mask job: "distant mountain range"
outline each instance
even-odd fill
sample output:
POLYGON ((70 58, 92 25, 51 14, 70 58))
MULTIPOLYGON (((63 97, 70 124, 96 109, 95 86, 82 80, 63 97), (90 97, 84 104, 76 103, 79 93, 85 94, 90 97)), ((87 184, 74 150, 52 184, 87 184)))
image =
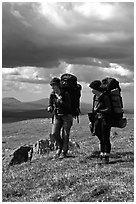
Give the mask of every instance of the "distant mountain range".
MULTIPOLYGON (((42 98, 44 99, 28 102, 22 102, 16 99, 16 98, 9 97, 7 98, 3 98, 2 101, 2 121, 3 123, 10 122, 14 122, 22 120, 38 118, 48 118, 52 117, 52 114, 47 112, 48 102, 49 98, 42 98)), ((91 110, 91 106, 90 104, 82 103, 81 106, 81 113, 84 114, 91 110)))
POLYGON ((29 102, 22 102, 18 100, 15 98, 3 98, 2 101, 2 110, 12 110, 16 111, 21 110, 34 110, 44 108, 48 107, 47 106, 47 98, 46 100, 42 99, 40 103, 40 99, 39 101, 29 102))
MULTIPOLYGON (((2 98, 2 118, 3 122, 10 122, 8 121, 14 122, 20 120, 30 119, 35 118, 45 118, 53 116, 47 111, 48 103, 49 98, 42 98, 44 99, 28 102, 22 102, 12 97, 2 98)), ((91 111, 93 105, 85 103, 81 103, 81 108, 80 106, 81 111, 81 114, 86 114, 91 111)), ((123 111, 128 114, 129 113, 134 113, 134 110, 132 109, 127 109, 123 111)))
POLYGON ((15 98, 3 98, 2 101, 2 121, 3 123, 10 122, 15 122, 28 119, 41 118, 50 118, 51 116, 51 115, 47 110, 47 99, 42 102, 38 101, 30 102, 22 102, 18 100, 15 98))
MULTIPOLYGON (((39 100, 28 102, 22 102, 18 100, 15 98, 3 98, 2 101, 2 110, 7 110, 11 111, 12 110, 16 111, 27 110, 34 110, 43 109, 47 109, 48 105, 48 100, 49 100, 48 98, 44 98, 39 100)), ((83 103, 81 103, 81 112, 83 112, 83 113, 87 111, 90 111, 92 107, 91 104, 83 103)))

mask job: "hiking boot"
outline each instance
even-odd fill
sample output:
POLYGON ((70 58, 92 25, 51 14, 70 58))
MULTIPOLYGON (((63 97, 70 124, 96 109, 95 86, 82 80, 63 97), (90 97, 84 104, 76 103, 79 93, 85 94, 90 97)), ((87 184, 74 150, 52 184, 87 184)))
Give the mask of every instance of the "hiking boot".
POLYGON ((100 160, 101 160, 101 162, 104 157, 104 153, 102 151, 99 156, 100 160))
POLYGON ((104 162, 105 164, 109 164, 109 155, 105 155, 104 158, 104 162))
POLYGON ((61 153, 63 154, 60 154, 59 159, 61 159, 65 158, 65 154, 61 153))
POLYGON ((67 157, 67 153, 62 152, 59 157, 59 159, 62 159, 67 157))
POLYGON ((59 158, 59 157, 61 153, 61 149, 58 149, 56 153, 53 158, 56 159, 54 158, 59 158))
POLYGON ((96 136, 94 131, 92 134, 92 136, 96 136))

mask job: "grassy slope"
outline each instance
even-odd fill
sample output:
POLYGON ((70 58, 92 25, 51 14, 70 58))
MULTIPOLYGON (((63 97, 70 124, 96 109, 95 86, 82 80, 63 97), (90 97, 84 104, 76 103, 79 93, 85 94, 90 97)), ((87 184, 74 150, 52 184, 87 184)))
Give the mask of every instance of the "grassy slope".
MULTIPOLYGON (((7 165, 6 160, 3 160, 3 201, 12 202, 37 202, 48 201, 57 202, 61 201, 68 202, 100 202, 104 201, 111 202, 118 202, 133 201, 134 197, 133 193, 134 191, 134 155, 133 153, 134 127, 132 115, 129 115, 128 124, 126 128, 122 129, 117 129, 113 128, 111 135, 112 149, 110 163, 109 165, 101 165, 97 159, 98 151, 98 139, 90 135, 88 124, 88 120, 86 116, 81 116, 80 124, 74 123, 71 132, 71 138, 80 144, 80 150, 77 152, 73 152, 73 157, 67 158, 63 160, 52 160, 52 156, 55 152, 52 152, 48 155, 41 156, 40 158, 35 157, 31 163, 25 163, 8 168, 7 165)), ((26 143, 34 143, 39 138, 47 137, 50 131, 51 125, 49 119, 36 119, 25 121, 9 124, 3 124, 3 150, 6 156, 6 151, 17 147, 18 145, 26 143)))

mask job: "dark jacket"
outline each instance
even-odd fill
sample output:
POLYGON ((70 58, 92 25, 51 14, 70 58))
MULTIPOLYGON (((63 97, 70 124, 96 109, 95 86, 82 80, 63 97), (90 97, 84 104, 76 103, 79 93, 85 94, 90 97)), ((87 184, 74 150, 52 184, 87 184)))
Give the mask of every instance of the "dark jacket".
POLYGON ((104 117, 102 118, 104 118, 108 120, 110 120, 111 115, 112 111, 111 111, 112 109, 110 99, 108 95, 104 93, 99 97, 94 96, 94 100, 93 104, 94 102, 93 107, 95 108, 94 113, 96 113, 97 116, 99 113, 104 117))
POLYGON ((112 110, 110 99, 108 95, 104 93, 99 97, 94 96, 94 102, 93 106, 95 107, 94 111, 95 115, 94 123, 95 131, 95 135, 97 135, 100 139, 103 136, 107 138, 109 137, 110 133, 111 123, 112 113, 111 109, 112 110))
POLYGON ((70 96, 68 92, 65 92, 61 91, 61 95, 60 93, 61 99, 58 99, 55 93, 53 91, 50 95, 49 102, 49 106, 51 106, 53 108, 55 116, 56 115, 64 115, 71 114, 71 101, 70 96))

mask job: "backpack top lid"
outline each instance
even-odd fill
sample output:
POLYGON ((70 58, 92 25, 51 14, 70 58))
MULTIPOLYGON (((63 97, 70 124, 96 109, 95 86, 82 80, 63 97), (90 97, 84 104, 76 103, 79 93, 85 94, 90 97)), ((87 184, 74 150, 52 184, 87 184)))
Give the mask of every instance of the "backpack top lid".
POLYGON ((61 82, 62 87, 65 88, 66 87, 73 88, 77 86, 77 77, 71 74, 66 73, 62 75, 60 80, 61 82))
POLYGON ((109 90, 117 89, 118 88, 120 92, 121 90, 121 89, 119 85, 119 83, 116 79, 108 77, 102 80, 101 88, 102 88, 106 91, 111 91, 109 90))

